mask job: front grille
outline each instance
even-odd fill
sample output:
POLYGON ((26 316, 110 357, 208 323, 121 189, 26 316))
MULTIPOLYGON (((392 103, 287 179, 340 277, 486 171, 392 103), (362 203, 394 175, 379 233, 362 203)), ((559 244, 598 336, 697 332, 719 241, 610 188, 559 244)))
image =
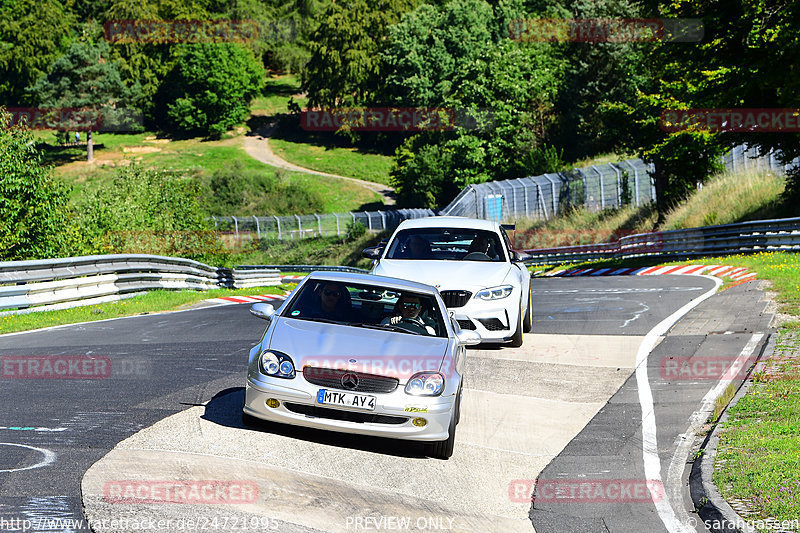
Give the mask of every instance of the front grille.
POLYGON ((489 319, 478 319, 485 328, 490 331, 496 331, 503 330, 507 329, 499 319, 495 318, 491 318, 489 319))
POLYGON ((303 368, 303 376, 309 383, 323 387, 356 392, 383 393, 389 393, 395 390, 399 384, 399 380, 395 378, 359 372, 352 372, 347 370, 315 367, 307 366, 303 368), (356 382, 355 386, 344 386, 342 377, 348 375, 344 383, 351 383, 356 382))
POLYGON ((440 292, 441 295, 446 307, 451 308, 456 308, 464 306, 468 302, 472 295, 472 293, 468 291, 458 290, 446 290, 440 292))
POLYGON ((474 330, 477 328, 476 327, 472 321, 468 319, 464 319, 466 320, 457 320, 458 323, 461 328, 461 329, 468 330, 474 330))
POLYGON ((285 407, 290 411, 295 413, 313 417, 361 423, 369 423, 398 425, 403 424, 408 421, 408 417, 402 417, 369 413, 365 413, 332 409, 323 407, 284 402, 285 407))

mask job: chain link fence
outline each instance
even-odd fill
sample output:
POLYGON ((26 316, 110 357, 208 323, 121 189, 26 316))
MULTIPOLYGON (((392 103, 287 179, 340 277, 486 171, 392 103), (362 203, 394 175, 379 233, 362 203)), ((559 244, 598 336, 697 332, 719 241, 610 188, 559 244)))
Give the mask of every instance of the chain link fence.
POLYGON ((212 217, 215 229, 223 234, 231 235, 238 239, 245 235, 251 238, 287 240, 321 236, 343 235, 347 233, 348 226, 360 222, 368 231, 376 233, 395 229, 404 219, 420 218, 436 215, 431 209, 397 209, 382 211, 280 216, 246 216, 212 217))
MULTIPOLYGON (((504 221, 520 217, 539 219, 549 219, 568 207, 581 206, 593 211, 633 204, 639 206, 655 200, 655 188, 651 175, 654 167, 638 159, 632 159, 619 162, 578 168, 568 171, 537 176, 469 185, 447 206, 438 213, 442 215, 461 216, 504 221)), ((737 146, 722 158, 727 170, 734 171, 755 168, 769 169, 783 173, 799 163, 797 159, 786 165, 780 164, 776 153, 772 152, 759 157, 757 149, 746 146, 737 146)))
MULTIPOLYGON (((430 209, 400 209, 380 211, 281 216, 212 217, 216 230, 232 239, 250 238, 287 240, 346 234, 348 225, 360 222, 371 232, 394 230, 402 220, 438 215, 445 216, 461 216, 502 221, 508 221, 520 218, 550 219, 569 207, 581 206, 594 211, 630 205, 640 206, 655 201, 655 189, 651 174, 653 167, 638 159, 629 159, 621 162, 593 165, 568 171, 515 179, 472 184, 463 189, 450 204, 437 213, 430 209)), ((725 166, 730 171, 761 168, 783 173, 799 163, 797 158, 790 164, 779 164, 777 152, 759 156, 756 148, 737 146, 722 158, 725 166)))

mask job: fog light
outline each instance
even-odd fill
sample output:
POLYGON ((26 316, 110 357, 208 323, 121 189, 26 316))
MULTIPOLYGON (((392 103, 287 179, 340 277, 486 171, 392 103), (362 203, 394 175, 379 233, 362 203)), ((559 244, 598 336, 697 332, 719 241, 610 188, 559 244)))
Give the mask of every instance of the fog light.
POLYGON ((413 425, 419 427, 424 427, 427 423, 427 421, 423 418, 415 418, 411 421, 413 425))
POLYGON ((271 408, 276 408, 280 406, 280 401, 276 399, 272 398, 266 400, 266 405, 271 408))

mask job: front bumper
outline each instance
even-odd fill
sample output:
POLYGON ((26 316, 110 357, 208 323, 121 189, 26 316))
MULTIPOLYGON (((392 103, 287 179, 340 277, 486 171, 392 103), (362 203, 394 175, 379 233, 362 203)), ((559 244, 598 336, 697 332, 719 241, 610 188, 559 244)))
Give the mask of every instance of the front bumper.
POLYGON ((320 406, 316 403, 316 394, 320 387, 308 383, 300 376, 290 380, 249 375, 247 382, 243 412, 264 420, 346 433, 422 441, 440 441, 448 438, 448 429, 455 403, 455 394, 432 397, 417 397, 406 394, 402 385, 390 393, 364 393, 376 397, 375 411, 368 411, 338 407, 320 406), (411 421, 415 418, 424 418, 428 423, 422 427, 415 426, 411 421), (271 398, 279 400, 281 404, 275 408, 268 407, 265 402, 271 398), (407 408, 416 410, 411 413, 407 408))
POLYGON ((492 302, 477 301, 472 298, 465 306, 449 309, 454 312, 454 317, 459 323, 462 329, 470 329, 479 333, 483 341, 489 343, 501 343, 510 341, 516 329, 519 318, 519 298, 515 291, 509 297, 499 300, 507 305, 498 305, 498 301, 492 302))

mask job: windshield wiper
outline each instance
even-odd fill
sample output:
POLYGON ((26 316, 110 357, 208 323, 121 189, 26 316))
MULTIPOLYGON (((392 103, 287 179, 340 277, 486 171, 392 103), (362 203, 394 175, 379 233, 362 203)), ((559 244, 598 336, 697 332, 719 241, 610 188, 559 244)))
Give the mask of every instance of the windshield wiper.
POLYGON ((415 333, 405 328, 398 326, 390 324, 382 324, 360 323, 350 323, 351 326, 368 328, 369 329, 386 330, 398 332, 408 333, 415 334, 415 333))

